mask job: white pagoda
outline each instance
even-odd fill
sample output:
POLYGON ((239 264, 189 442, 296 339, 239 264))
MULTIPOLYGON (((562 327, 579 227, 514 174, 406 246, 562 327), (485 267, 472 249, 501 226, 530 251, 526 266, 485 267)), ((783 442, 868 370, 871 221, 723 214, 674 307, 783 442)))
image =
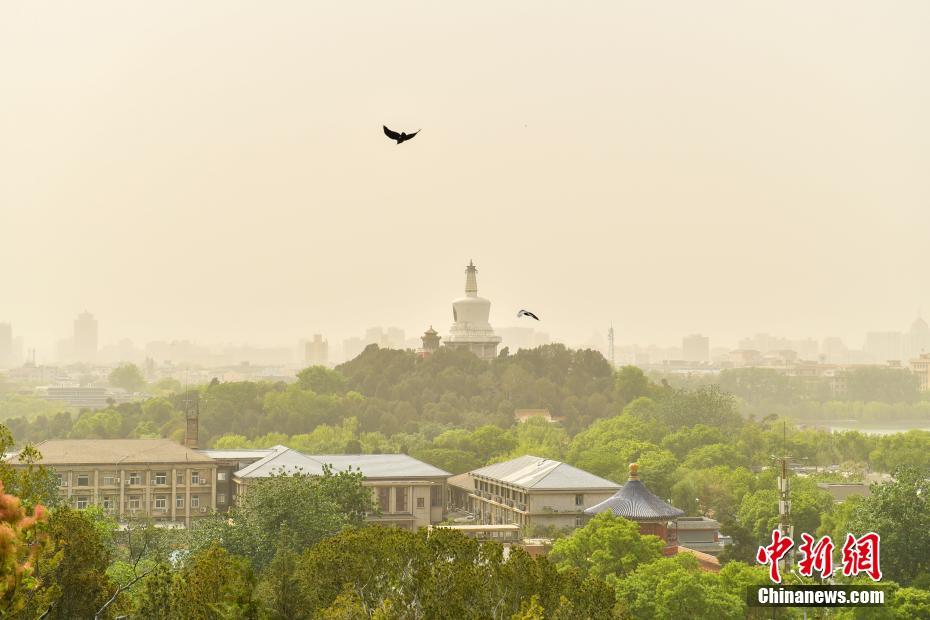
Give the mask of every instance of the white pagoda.
POLYGON ((489 321, 489 317, 491 302, 487 299, 478 296, 477 279, 477 269, 471 260, 466 269, 466 275, 465 296, 453 301, 453 313, 454 323, 451 328, 449 336, 444 340, 443 345, 447 347, 465 349, 470 350, 481 359, 488 360, 497 357, 497 348, 502 339, 494 333, 489 321))

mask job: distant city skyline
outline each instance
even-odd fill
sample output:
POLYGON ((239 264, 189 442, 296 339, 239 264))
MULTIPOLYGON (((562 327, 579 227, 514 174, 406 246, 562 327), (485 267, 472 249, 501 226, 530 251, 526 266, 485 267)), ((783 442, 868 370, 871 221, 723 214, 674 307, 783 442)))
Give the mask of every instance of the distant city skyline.
MULTIPOLYGON (((357 355, 369 344, 402 349, 418 349, 423 332, 434 324, 408 330, 397 326, 370 326, 342 336, 320 328, 290 342, 210 341, 184 337, 149 340, 135 340, 131 338, 103 339, 98 334, 100 323, 92 312, 84 311, 75 319, 71 338, 58 338, 44 350, 18 333, 13 322, 0 320, 0 368, 12 361, 22 364, 35 348, 38 363, 92 362, 99 358, 102 363, 121 361, 141 361, 148 357, 166 361, 179 356, 205 364, 217 356, 234 360, 236 353, 255 356, 254 363, 261 364, 290 357, 295 365, 310 360, 325 360, 330 363, 339 363, 357 355), (80 354, 74 344, 79 339, 83 342, 80 354)), ((751 349, 762 351, 793 350, 803 359, 838 359, 849 353, 851 361, 872 361, 905 360, 930 350, 930 329, 920 314, 907 325, 897 330, 871 330, 863 332, 862 338, 848 339, 835 336, 789 338, 785 336, 759 331, 730 343, 722 342, 703 332, 686 333, 663 342, 632 342, 617 340, 617 363, 634 363, 636 353, 651 350, 656 358, 692 361, 711 361, 725 351, 751 349)), ((492 322, 494 329, 504 339, 499 348, 508 347, 513 351, 558 341, 574 348, 585 347, 595 348, 607 355, 607 328, 592 332, 588 338, 573 342, 525 324, 499 327, 492 322)), ((443 339, 448 335, 448 326, 436 330, 443 339)))
POLYGON ((58 5, 51 14, 42 3, 0 3, 0 210, 1 318, 46 360, 85 307, 98 320, 100 344, 180 339, 289 346, 320 332, 334 345, 372 325, 397 326, 413 337, 431 325, 445 334, 452 322, 449 300, 460 294, 462 265, 474 258, 495 329, 517 327, 516 310, 532 308, 553 340, 582 344, 614 325, 616 342, 677 344, 695 331, 724 346, 761 331, 794 339, 837 337, 858 348, 869 331, 906 330, 919 305, 930 310, 925 234, 930 228, 930 118, 927 114, 930 2, 848 0, 811 3, 600 3, 596 9, 523 0, 453 9, 447 3, 367 4, 362 12, 352 3, 143 3, 103 1, 58 5), (424 130, 402 147, 384 138, 382 125, 424 130))

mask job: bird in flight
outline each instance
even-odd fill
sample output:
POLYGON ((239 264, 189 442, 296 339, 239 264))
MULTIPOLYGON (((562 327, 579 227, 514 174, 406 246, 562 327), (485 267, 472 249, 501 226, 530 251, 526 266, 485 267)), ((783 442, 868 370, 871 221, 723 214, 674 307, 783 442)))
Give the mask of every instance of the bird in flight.
POLYGON ((411 139, 419 133, 419 130, 411 134, 407 134, 403 132, 399 133, 392 130, 385 126, 383 126, 384 134, 389 138, 396 141, 398 145, 406 141, 411 139))
POLYGON ((539 321, 539 318, 533 313, 524 309, 520 309, 517 314, 517 318, 519 318, 523 316, 526 316, 534 319, 538 321, 539 321))

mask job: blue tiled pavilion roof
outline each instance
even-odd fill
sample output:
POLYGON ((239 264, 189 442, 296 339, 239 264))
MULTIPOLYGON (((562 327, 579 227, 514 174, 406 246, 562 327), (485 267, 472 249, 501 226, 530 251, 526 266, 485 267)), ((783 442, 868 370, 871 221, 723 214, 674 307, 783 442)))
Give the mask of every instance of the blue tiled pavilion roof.
POLYGON ((636 464, 631 464, 631 472, 629 481, 613 496, 585 510, 585 514, 592 515, 607 511, 634 521, 659 521, 673 519, 684 515, 684 511, 673 506, 653 494, 638 478, 636 464))

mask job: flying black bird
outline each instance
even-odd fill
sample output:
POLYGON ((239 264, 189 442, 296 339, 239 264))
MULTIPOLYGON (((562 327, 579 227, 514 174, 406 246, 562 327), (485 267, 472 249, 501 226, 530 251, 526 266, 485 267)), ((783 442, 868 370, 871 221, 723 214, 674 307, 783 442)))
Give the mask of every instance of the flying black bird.
POLYGON ((523 316, 526 316, 534 319, 538 321, 539 321, 539 318, 533 313, 524 309, 520 309, 517 314, 517 318, 519 318, 523 316))
POLYGON ((411 139, 419 133, 419 130, 411 134, 407 134, 403 132, 398 133, 390 129, 383 125, 384 134, 389 138, 396 141, 398 145, 406 141, 411 139))

